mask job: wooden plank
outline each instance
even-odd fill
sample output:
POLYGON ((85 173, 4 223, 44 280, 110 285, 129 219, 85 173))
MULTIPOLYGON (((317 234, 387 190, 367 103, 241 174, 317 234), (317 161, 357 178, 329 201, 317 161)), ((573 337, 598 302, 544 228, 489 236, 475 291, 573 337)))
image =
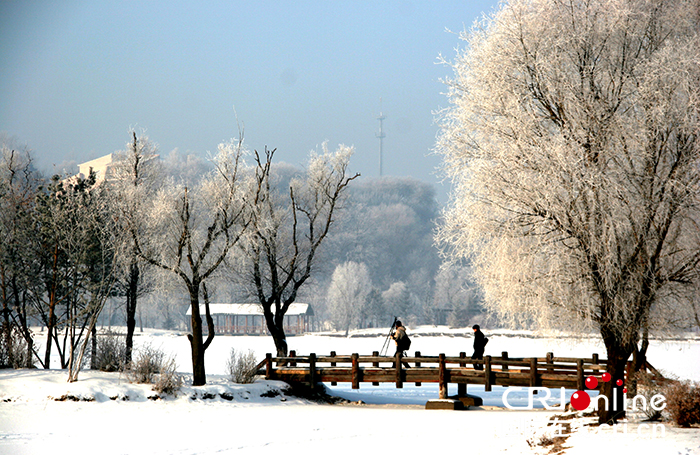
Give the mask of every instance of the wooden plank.
POLYGON ((426 402, 425 409, 432 410, 464 410, 464 405, 461 400, 447 399, 440 399, 438 400, 430 400, 426 402))
POLYGON ((345 363, 349 365, 351 364, 352 360, 351 356, 340 356, 337 355, 333 356, 317 356, 317 363, 345 363))
POLYGON ((395 372, 391 369, 382 369, 366 368, 362 370, 363 382, 391 383, 395 383, 395 372))

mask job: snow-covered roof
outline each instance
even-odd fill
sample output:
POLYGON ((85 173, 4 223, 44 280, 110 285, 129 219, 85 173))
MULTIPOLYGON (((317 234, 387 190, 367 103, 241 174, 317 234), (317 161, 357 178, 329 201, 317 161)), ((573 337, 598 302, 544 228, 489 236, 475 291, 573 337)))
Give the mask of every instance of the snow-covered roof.
MULTIPOLYGON (((212 315, 218 314, 239 315, 263 315, 263 310, 261 304, 251 303, 213 303, 209 305, 210 307, 210 311, 212 315)), ((287 316, 304 315, 315 315, 310 305, 306 303, 292 303, 286 313, 287 316)), ((204 305, 200 305, 200 311, 202 315, 205 311, 204 305)), ((191 308, 189 308, 186 314, 191 316, 191 308)), ((275 312, 274 305, 272 308, 273 313, 275 312)))

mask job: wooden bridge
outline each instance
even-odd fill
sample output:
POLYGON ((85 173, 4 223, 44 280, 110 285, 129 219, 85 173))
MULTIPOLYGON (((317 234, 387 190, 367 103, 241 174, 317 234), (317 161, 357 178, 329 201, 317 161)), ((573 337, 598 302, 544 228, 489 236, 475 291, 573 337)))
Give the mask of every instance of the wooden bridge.
POLYGON ((606 361, 594 354, 589 358, 556 357, 551 352, 541 358, 510 358, 506 351, 499 357, 485 356, 483 360, 472 360, 463 352, 454 358, 443 354, 436 356, 424 356, 417 352, 411 357, 380 356, 376 350, 371 356, 361 356, 356 353, 349 356, 336 355, 335 351, 326 356, 319 356, 313 353, 307 356, 297 356, 292 350, 288 357, 273 357, 270 353, 258 366, 258 371, 268 379, 315 384, 321 382, 336 384, 340 382, 352 383, 352 389, 359 389, 362 382, 371 383, 376 386, 382 383, 395 383, 397 388, 402 388, 404 383, 414 383, 417 387, 424 383, 439 383, 439 399, 448 399, 448 383, 458 384, 458 396, 467 396, 467 384, 484 385, 486 391, 491 391, 493 385, 556 388, 562 387, 584 391, 584 378, 589 375, 600 376, 605 370, 606 361), (477 365, 482 369, 475 369, 477 365))

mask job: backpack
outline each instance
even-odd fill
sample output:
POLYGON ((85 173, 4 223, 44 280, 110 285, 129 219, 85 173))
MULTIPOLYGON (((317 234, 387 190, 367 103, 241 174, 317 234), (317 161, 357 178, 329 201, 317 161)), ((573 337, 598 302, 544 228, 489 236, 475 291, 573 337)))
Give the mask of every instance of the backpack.
POLYGON ((407 334, 405 335, 399 339, 397 344, 398 350, 402 351, 406 351, 410 349, 411 341, 407 334))

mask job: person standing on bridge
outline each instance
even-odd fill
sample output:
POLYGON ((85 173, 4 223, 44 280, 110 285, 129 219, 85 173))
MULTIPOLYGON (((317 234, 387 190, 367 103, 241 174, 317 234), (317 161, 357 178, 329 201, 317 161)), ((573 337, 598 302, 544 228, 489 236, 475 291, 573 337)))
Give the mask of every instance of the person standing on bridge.
MULTIPOLYGON (((485 352, 485 347, 488 342, 488 338, 482 333, 478 324, 473 326, 474 336, 474 340, 473 344, 474 352, 471 358, 473 359, 482 360, 485 352)), ((474 363, 474 370, 483 370, 483 363, 474 363)))
MULTIPOLYGON (((397 320, 395 323, 396 330, 391 334, 391 338, 395 341, 396 345, 396 349, 395 358, 397 354, 401 358, 403 358, 405 354, 404 354, 410 347, 411 341, 407 334, 406 335, 406 330, 401 321, 397 320)), ((401 362, 405 368, 410 368, 409 364, 405 362, 401 362)))

